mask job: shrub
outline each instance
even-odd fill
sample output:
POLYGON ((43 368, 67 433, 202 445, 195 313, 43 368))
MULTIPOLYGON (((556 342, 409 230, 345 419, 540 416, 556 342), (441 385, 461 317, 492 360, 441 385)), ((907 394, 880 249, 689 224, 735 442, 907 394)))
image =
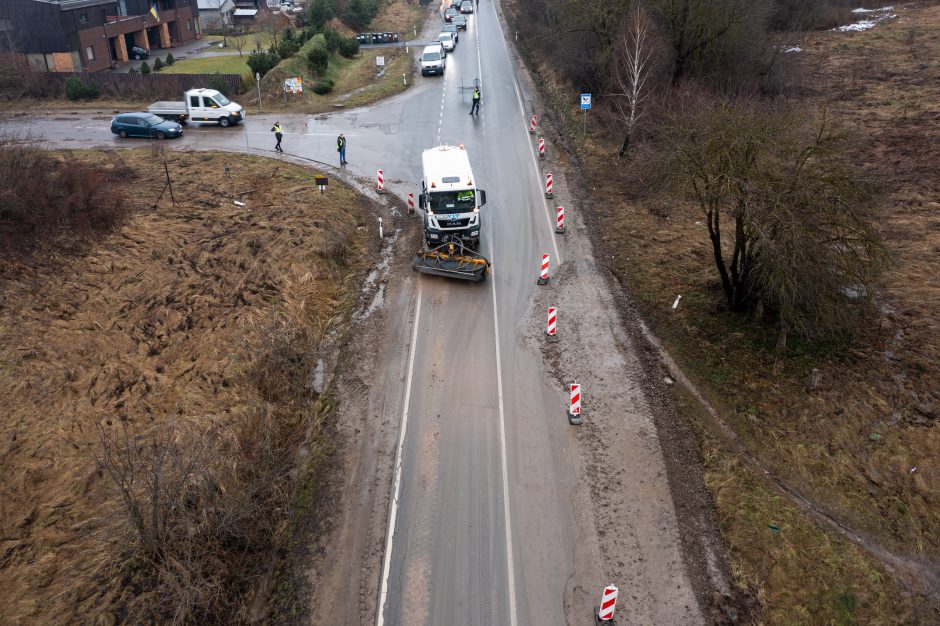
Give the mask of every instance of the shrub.
POLYGON ((339 52, 343 57, 350 58, 354 57, 359 51, 360 45, 358 40, 354 38, 344 38, 340 41, 339 48, 339 52))
POLYGON ((311 0, 308 6, 305 18, 308 24, 317 28, 322 28, 324 24, 334 16, 335 0, 311 0))
POLYGON ((154 60, 153 70, 158 73, 162 68, 163 70, 164 65, 163 61, 158 57, 154 60))
POLYGON ((233 96, 232 91, 231 84, 217 71, 210 76, 206 83, 206 87, 210 89, 214 89, 229 97, 233 96))
POLYGON ((330 56, 326 49, 318 47, 312 47, 307 54, 307 63, 309 68, 312 73, 318 76, 327 69, 330 56))
POLYGON ((149 74, 151 73, 151 69, 149 65, 146 61, 143 61, 140 67, 140 73, 143 74, 149 74))
POLYGON ((251 68, 253 74, 256 73, 264 76, 280 62, 280 56, 276 53, 259 51, 255 51, 250 54, 246 64, 251 68))
POLYGON ((290 58, 297 53, 300 48, 300 44, 293 39, 289 40, 285 38, 278 43, 276 47, 276 54, 282 59, 290 58))
POLYGON ((353 28, 363 28, 369 24, 378 12, 378 0, 349 0, 346 5, 346 8, 343 14, 343 21, 353 28))
POLYGON ((323 34, 325 38, 327 51, 331 54, 335 53, 339 49, 342 38, 334 29, 323 29, 323 34))
POLYGON ((249 73, 249 74, 243 76, 241 83, 241 93, 246 93, 255 88, 257 83, 253 74, 249 73))
POLYGON ((316 94, 320 95, 324 95, 330 93, 333 89, 335 85, 334 80, 324 77, 319 79, 313 86, 313 90, 316 94))
POLYGON ((87 83, 78 77, 72 76, 67 78, 64 83, 65 95, 70 100, 92 99, 99 95, 99 89, 97 83, 91 82, 87 83))
POLYGON ((128 74, 131 75, 136 75, 140 73, 136 68, 131 67, 130 69, 129 67, 128 74))
POLYGON ((175 59, 172 53, 168 53, 166 60, 166 65, 169 66, 173 65, 175 63, 175 59))

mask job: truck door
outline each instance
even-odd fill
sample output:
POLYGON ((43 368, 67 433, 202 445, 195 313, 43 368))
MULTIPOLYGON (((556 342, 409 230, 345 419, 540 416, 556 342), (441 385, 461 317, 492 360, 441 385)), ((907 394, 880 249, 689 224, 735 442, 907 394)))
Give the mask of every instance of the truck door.
POLYGON ((188 104, 190 119, 197 120, 203 119, 204 115, 200 103, 200 97, 197 95, 191 95, 188 99, 188 104))
POLYGON ((211 98, 207 96, 203 96, 204 116, 208 119, 214 120, 218 118, 221 107, 211 98))

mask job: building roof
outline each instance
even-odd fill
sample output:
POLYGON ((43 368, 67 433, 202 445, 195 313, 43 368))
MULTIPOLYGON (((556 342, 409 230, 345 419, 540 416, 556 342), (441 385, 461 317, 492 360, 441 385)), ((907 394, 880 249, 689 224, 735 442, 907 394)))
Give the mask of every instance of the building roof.
POLYGON ((225 5, 230 4, 232 0, 197 0, 197 6, 199 10, 218 10, 225 7, 225 5))
POLYGON ((116 0, 33 0, 47 4, 59 5, 60 9, 64 11, 107 4, 116 4, 116 0))
POLYGON ((247 9, 239 8, 234 11, 233 15, 236 17, 252 17, 256 16, 259 11, 256 9, 247 9))

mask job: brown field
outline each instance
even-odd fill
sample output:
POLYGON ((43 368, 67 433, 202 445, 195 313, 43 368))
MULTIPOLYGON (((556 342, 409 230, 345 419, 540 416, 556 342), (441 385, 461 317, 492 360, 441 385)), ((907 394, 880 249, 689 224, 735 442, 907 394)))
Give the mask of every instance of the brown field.
POLYGON ((177 205, 166 194, 155 210, 152 206, 164 185, 162 163, 147 151, 62 154, 98 166, 128 197, 133 210, 127 224, 71 255, 45 249, 28 258, 4 258, 0 268, 0 401, 4 407, 0 432, 0 624, 145 623, 142 611, 157 598, 134 579, 115 579, 129 546, 121 545, 120 521, 125 514, 115 491, 92 457, 100 454, 98 427, 110 434, 125 422, 134 434, 176 423, 182 432, 199 434, 257 408, 276 418, 308 409, 294 397, 270 397, 257 374, 273 319, 286 331, 309 336, 308 353, 314 356, 323 333, 339 324, 356 299, 366 237, 363 200, 352 189, 332 180, 327 195, 316 193, 310 170, 282 162, 234 155, 174 152, 166 155, 177 205))
MULTIPOLYGON (((940 572, 940 425, 938 421, 940 358, 940 5, 931 1, 896 5, 897 19, 860 33, 815 32, 787 38, 786 44, 802 46, 797 66, 810 108, 827 107, 858 136, 852 159, 883 177, 885 193, 879 207, 881 231, 894 259, 876 297, 880 317, 848 344, 816 344, 792 340, 785 355, 774 353, 775 333, 720 311, 721 294, 707 233, 696 207, 630 199, 624 192, 624 171, 629 186, 631 166, 611 158, 618 147, 597 132, 575 149, 592 194, 588 218, 598 235, 595 241, 613 273, 625 284, 646 319, 685 372, 749 450, 795 491, 865 538, 927 571, 940 572), (805 389, 812 368, 819 369, 820 387, 810 394, 805 389), (678 294, 684 296, 676 312, 670 307, 678 294)), ((690 421, 700 426, 707 483, 714 496, 738 581, 761 601, 764 623, 937 623, 940 589, 931 589, 932 600, 924 603, 920 577, 895 580, 878 558, 808 518, 716 436, 709 418, 679 394, 677 401, 690 421)), ((569 97, 563 103, 554 98, 574 90, 551 83, 549 68, 542 68, 541 87, 560 125, 573 134, 580 132, 580 118, 569 97)))

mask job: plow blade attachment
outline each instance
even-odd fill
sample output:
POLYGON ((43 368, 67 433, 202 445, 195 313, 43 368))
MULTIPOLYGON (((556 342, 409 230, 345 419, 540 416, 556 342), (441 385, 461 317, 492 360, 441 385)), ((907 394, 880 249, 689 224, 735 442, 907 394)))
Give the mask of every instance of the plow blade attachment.
POLYGON ((412 268, 417 272, 478 282, 485 281, 490 263, 486 258, 472 251, 458 243, 448 243, 431 250, 419 250, 413 259, 412 268))

